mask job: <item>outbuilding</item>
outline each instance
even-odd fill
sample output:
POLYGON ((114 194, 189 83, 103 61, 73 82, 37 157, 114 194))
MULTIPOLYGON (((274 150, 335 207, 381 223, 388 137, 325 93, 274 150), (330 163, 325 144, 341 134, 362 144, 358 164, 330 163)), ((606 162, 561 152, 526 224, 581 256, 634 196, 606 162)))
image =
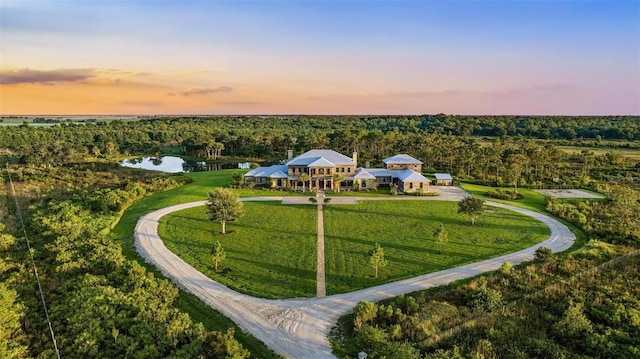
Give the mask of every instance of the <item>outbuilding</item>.
POLYGON ((453 179, 451 175, 447 173, 435 173, 435 184, 438 185, 450 186, 453 185, 453 179))

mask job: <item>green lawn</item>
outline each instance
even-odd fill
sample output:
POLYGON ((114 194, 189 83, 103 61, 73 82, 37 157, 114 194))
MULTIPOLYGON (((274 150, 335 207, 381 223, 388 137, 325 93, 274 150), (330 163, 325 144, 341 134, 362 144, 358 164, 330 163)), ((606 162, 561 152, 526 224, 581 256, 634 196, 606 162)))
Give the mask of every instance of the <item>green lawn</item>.
POLYGON ((325 250, 328 295, 359 289, 494 257, 528 247, 547 238, 549 234, 549 228, 532 218, 511 211, 490 207, 479 217, 474 226, 470 224, 468 217, 457 213, 457 202, 439 201, 364 201, 357 205, 331 205, 325 207, 325 250), (384 251, 388 265, 380 270, 379 277, 375 280, 373 268, 369 264, 368 251, 375 242, 379 242, 384 251), (440 223, 444 225, 449 238, 441 253, 432 234, 440 223))
MULTIPOLYGON (((518 188, 518 193, 524 195, 522 199, 512 201, 506 200, 502 200, 489 197, 486 196, 487 191, 498 189, 495 187, 485 186, 481 185, 462 183, 461 188, 473 195, 475 195, 494 202, 504 203, 539 212, 545 212, 546 204, 545 196, 533 190, 524 188, 518 188)), ((504 189, 513 191, 513 187, 503 187, 504 189)))
MULTIPOLYGON (((534 219, 509 211, 490 207, 478 220, 475 226, 470 225, 468 217, 457 214, 457 202, 433 201, 364 201, 357 205, 325 205, 325 231, 327 290, 329 294, 342 293, 501 255, 527 247, 544 240, 549 234, 548 228, 534 219), (381 270, 379 278, 373 278, 373 270, 368 264, 367 250, 377 241, 382 245, 389 265, 381 270), (444 224, 450 238, 440 255, 432 233, 440 223, 444 224)), ((228 235, 219 235, 220 224, 208 221, 203 206, 177 212, 161 219, 159 233, 168 248, 210 277, 242 292, 257 296, 272 298, 306 297, 315 295, 315 270, 316 210, 314 206, 298 205, 282 205, 277 202, 246 202, 246 216, 228 226, 235 233, 228 235), (216 273, 209 257, 211 246, 215 240, 220 240, 227 253, 223 271, 216 273)))
MULTIPOLYGON (((496 189, 496 187, 485 186, 481 185, 462 183, 461 187, 469 193, 491 201, 507 204, 547 214, 555 218, 567 226, 576 236, 576 241, 572 247, 573 250, 580 248, 587 242, 588 238, 585 232, 573 224, 569 222, 550 214, 546 210, 546 197, 543 195, 533 190, 519 187, 518 192, 522 194, 524 198, 517 200, 503 200, 492 198, 485 195, 487 191, 496 189)), ((568 199, 571 201, 580 201, 585 199, 568 199)), ((591 201, 600 201, 605 199, 588 199, 591 201)), ((511 188, 503 187, 506 189, 513 189, 511 188)))
POLYGON ((278 202, 245 202, 245 215, 237 221, 228 223, 227 228, 234 233, 220 235, 220 222, 210 222, 205 213, 205 207, 198 207, 176 212, 160 219, 159 233, 168 248, 206 275, 238 291, 252 295, 269 298, 310 297, 316 295, 316 207, 308 205, 282 205, 278 202), (210 259, 210 252, 212 245, 216 240, 220 241, 227 255, 222 264, 223 270, 216 272, 210 259))

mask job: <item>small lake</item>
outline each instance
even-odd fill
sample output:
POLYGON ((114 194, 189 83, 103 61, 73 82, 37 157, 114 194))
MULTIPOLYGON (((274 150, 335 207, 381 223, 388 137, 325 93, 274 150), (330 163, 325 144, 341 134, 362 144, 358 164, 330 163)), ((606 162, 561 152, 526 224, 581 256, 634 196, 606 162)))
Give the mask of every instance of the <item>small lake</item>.
POLYGON ((210 171, 226 169, 246 169, 250 168, 251 162, 230 163, 207 163, 203 161, 187 160, 179 157, 169 156, 165 156, 161 157, 142 157, 123 160, 120 164, 125 167, 135 168, 160 171, 170 173, 187 172, 210 171))

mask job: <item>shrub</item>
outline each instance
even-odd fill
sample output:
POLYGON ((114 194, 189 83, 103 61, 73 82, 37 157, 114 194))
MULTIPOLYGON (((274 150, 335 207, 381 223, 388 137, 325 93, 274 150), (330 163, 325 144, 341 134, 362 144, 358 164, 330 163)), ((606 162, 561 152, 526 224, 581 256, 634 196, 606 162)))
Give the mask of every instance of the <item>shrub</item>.
POLYGON ((513 265, 508 261, 504 261, 500 268, 500 272, 507 275, 511 273, 513 269, 513 265))
POLYGON ((553 254, 551 249, 547 247, 541 246, 535 250, 535 252, 534 256, 535 260, 542 262, 546 262, 547 261, 551 258, 553 254))
POLYGON ((490 312, 499 309, 503 304, 502 295, 500 291, 496 289, 488 288, 486 278, 481 278, 479 287, 475 291, 472 297, 471 305, 474 310, 478 312, 490 312))
POLYGON ((417 196, 437 196, 440 194, 437 192, 423 192, 422 190, 418 190, 418 191, 407 193, 408 195, 417 196))
POLYGON ((523 195, 517 192, 512 191, 508 190, 499 189, 495 190, 491 190, 486 193, 486 196, 499 199, 506 200, 515 200, 522 199, 523 195))
POLYGON ((374 320, 377 316, 378 307, 373 303, 360 300, 353 310, 355 316, 354 321, 354 326, 359 329, 363 324, 374 320))

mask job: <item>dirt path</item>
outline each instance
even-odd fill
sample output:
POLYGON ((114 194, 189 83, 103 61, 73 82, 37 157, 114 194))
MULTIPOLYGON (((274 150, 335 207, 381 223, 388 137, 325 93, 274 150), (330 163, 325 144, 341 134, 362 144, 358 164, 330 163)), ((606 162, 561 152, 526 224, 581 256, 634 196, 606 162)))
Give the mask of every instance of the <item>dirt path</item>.
MULTIPOLYGON (((206 303, 234 321, 245 331, 250 333, 276 352, 291 358, 333 358, 327 336, 339 317, 349 312, 359 300, 378 301, 419 290, 450 283, 454 281, 475 276, 484 272, 497 270, 504 261, 510 261, 513 265, 533 259, 534 250, 541 246, 549 247, 555 252, 566 250, 573 244, 575 237, 562 223, 543 214, 502 204, 487 202, 488 205, 509 209, 535 218, 546 224, 552 232, 548 239, 532 247, 510 254, 466 265, 348 293, 315 298, 272 300, 251 297, 234 291, 216 282, 199 272, 166 248, 157 233, 159 219, 164 215, 184 209, 204 205, 203 201, 172 206, 148 214, 140 218, 135 229, 135 247, 139 254, 148 262, 154 265, 166 276, 179 286, 196 295, 206 303)), ((243 201, 281 200, 282 198, 257 197, 255 198, 243 198, 243 201)))

